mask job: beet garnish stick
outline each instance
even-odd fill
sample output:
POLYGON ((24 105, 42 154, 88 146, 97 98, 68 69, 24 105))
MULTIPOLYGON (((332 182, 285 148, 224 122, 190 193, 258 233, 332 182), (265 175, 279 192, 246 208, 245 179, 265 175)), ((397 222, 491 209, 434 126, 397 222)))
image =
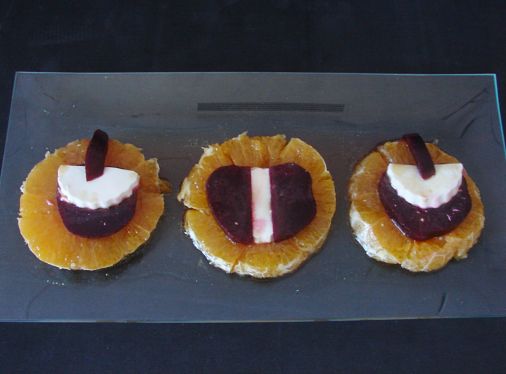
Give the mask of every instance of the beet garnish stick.
POLYGON ((428 179, 435 174, 435 167, 432 159, 424 141, 420 135, 416 133, 407 134, 402 137, 402 140, 406 142, 408 146, 410 151, 414 158, 419 172, 423 179, 428 179))
POLYGON ((86 180, 91 181, 99 177, 103 174, 105 165, 105 160, 108 148, 108 135, 104 131, 97 129, 94 133, 86 151, 85 162, 86 180))

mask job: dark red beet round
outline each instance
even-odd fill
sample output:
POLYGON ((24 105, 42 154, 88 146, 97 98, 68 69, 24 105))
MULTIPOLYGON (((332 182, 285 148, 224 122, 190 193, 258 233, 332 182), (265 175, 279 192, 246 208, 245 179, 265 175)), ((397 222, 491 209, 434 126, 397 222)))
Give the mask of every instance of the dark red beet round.
POLYGON ((271 193, 272 220, 273 222, 273 238, 275 242, 281 241, 289 238, 295 235, 312 221, 316 213, 316 204, 312 192, 312 184, 311 175, 304 169, 298 165, 293 163, 278 165, 270 168, 271 193))
POLYGON ((238 243, 249 244, 253 242, 252 225, 252 208, 251 175, 249 167, 242 167, 231 165, 218 168, 211 174, 206 183, 206 194, 213 214, 219 225, 230 239, 238 243))
POLYGON ((80 208, 73 204, 63 201, 59 192, 57 194, 57 202, 60 215, 66 228, 73 234, 90 238, 97 238, 112 235, 127 225, 135 214, 137 198, 137 189, 133 194, 118 204, 108 208, 100 208, 96 209, 80 208))
POLYGON ((432 159, 424 141, 419 134, 413 133, 415 134, 407 134, 403 136, 402 140, 406 142, 408 146, 410 151, 414 158, 419 172, 423 179, 427 179, 435 174, 435 167, 432 159))
POLYGON ((462 182, 456 195, 448 202, 437 208, 430 208, 424 209, 411 204, 397 194, 396 190, 391 185, 390 180, 385 172, 380 181, 378 188, 380 199, 388 215, 407 237, 416 240, 426 240, 437 236, 446 234, 456 228, 465 218, 471 209, 471 199, 467 187, 467 183, 463 177, 462 182))
POLYGON ((88 146, 85 157, 85 162, 86 180, 89 181, 93 180, 99 177, 103 174, 105 165, 105 160, 108 148, 108 135, 104 131, 97 129, 94 133, 92 138, 88 146))

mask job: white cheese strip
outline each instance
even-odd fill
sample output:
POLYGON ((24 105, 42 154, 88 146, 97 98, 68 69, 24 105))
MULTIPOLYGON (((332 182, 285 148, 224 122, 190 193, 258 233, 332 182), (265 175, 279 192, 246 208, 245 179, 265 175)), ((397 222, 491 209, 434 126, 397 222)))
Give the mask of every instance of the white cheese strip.
POLYGON ((457 193, 462 181, 463 171, 463 165, 458 162, 453 164, 441 164, 435 165, 435 175, 427 179, 422 179, 416 165, 389 164, 387 170, 387 174, 390 180, 392 187, 396 190, 397 194, 411 204, 423 208, 436 208, 450 201, 457 193))
POLYGON ((270 243, 273 239, 273 229, 271 205, 271 195, 270 176, 268 168, 251 168, 251 179, 252 201, 252 215, 253 237, 255 243, 270 243))
POLYGON ((123 200, 131 196, 134 190, 139 184, 139 175, 134 171, 111 167, 105 167, 103 175, 91 181, 86 181, 86 172, 84 166, 61 165, 58 170, 58 187, 62 200, 82 208, 96 209, 101 208, 108 208, 119 203, 123 200))

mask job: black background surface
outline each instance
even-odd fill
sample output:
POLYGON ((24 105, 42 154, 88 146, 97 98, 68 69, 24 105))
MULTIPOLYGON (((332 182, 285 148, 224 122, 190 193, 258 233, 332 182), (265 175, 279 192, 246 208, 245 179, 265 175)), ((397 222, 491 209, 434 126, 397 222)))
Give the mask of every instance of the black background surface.
MULTIPOLYGON (((89 2, 79 1, 54 2, 0 1, 0 107, 1 149, 4 140, 15 70, 44 71, 256 71, 423 73, 498 73, 499 96, 505 93, 506 59, 506 5, 501 1, 317 1, 242 1, 168 2, 132 1, 89 2)), ((506 372, 506 318, 491 319, 333 322, 264 324, 8 324, 0 324, 0 368, 2 372, 260 372, 506 372)))

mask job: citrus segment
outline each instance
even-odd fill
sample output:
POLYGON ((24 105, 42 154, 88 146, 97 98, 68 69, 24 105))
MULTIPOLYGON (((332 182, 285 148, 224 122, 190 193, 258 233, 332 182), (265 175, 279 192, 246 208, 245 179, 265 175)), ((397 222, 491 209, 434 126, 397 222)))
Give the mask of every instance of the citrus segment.
POLYGON ((143 192, 149 192, 160 193, 160 184, 158 175, 159 171, 159 167, 158 163, 156 159, 151 159, 143 161, 134 167, 130 168, 139 174, 140 179, 139 186, 139 190, 143 192))
POLYGON ((184 201, 184 204, 189 208, 196 209, 205 212, 210 212, 207 199, 204 180, 208 178, 210 173, 208 173, 198 165, 195 165, 191 170, 188 176, 184 180, 181 185, 180 191, 177 197, 179 201, 184 201))
POLYGON ((131 144, 125 144, 120 142, 116 140, 111 140, 109 143, 109 150, 105 161, 107 166, 113 166, 121 168, 131 168, 133 169, 145 161, 145 159, 141 151, 141 149, 131 144))
POLYGON ((413 244, 412 240, 407 240, 406 238, 397 228, 392 222, 389 217, 382 216, 382 217, 372 224, 372 230, 379 243, 383 248, 387 248, 390 255, 398 261, 403 261, 409 254, 413 244))
MULTIPOLYGON (((84 139, 80 140, 77 140, 70 143, 66 146, 55 150, 54 154, 64 159, 66 164, 73 165, 83 165, 84 163, 86 151, 89 143, 89 139, 84 139)), ((110 141, 108 146, 112 146, 111 141, 110 141)))
POLYGON ((353 197, 358 194, 363 197, 364 203, 368 202, 367 195, 372 194, 378 195, 377 184, 371 182, 377 181, 378 183, 384 171, 387 167, 387 163, 379 152, 372 152, 362 160, 356 167, 351 179, 349 189, 350 195, 353 197))
POLYGON ((228 155, 232 163, 237 166, 246 166, 266 168, 272 166, 277 160, 281 151, 286 146, 286 140, 284 136, 278 135, 271 137, 250 137, 243 133, 237 137, 226 141, 219 147, 224 153, 228 155))
POLYGON ((281 152, 277 162, 280 163, 292 162, 299 165, 309 172, 315 182, 322 176, 324 172, 328 173, 325 162, 319 153, 310 145, 297 138, 292 138, 281 152))
POLYGON ((412 251, 403 259, 404 268, 409 268, 420 269, 416 271, 430 271, 438 269, 444 266, 449 261, 450 261, 454 254, 454 249, 449 246, 444 236, 440 236, 424 241, 413 241, 412 251))
POLYGON ((52 209, 56 204, 56 200, 50 198, 44 198, 40 195, 27 192, 21 195, 20 202, 20 212, 22 215, 25 214, 37 213, 44 214, 52 214, 52 209))
POLYGON ((301 251, 293 239, 293 238, 277 243, 272 243, 252 245, 247 247, 235 265, 234 271, 240 273, 249 274, 258 278, 264 278, 275 277, 281 274, 289 273, 294 270, 308 257, 308 253, 301 251))
POLYGON ((153 231, 156 226, 160 216, 163 214, 164 207, 164 203, 163 198, 160 194, 156 193, 139 192, 137 200, 136 213, 132 219, 131 223, 132 222, 143 228, 148 231, 153 231))
POLYGON ((197 164, 192 168, 189 174, 184 180, 179 193, 177 197, 179 201, 185 201, 185 205, 188 207, 199 210, 209 212, 209 207, 206 195, 206 182, 212 172, 216 169, 222 166, 232 165, 230 157, 217 145, 212 145, 204 149, 204 153, 197 164))
POLYGON ((44 160, 35 165, 29 174, 22 186, 22 191, 42 196, 49 198, 53 196, 57 186, 57 172, 60 165, 64 163, 64 159, 54 154, 47 154, 44 160), (55 178, 50 180, 46 179, 49 176, 55 176, 55 178))
POLYGON ((235 264, 242 252, 244 245, 236 244, 230 241, 222 232, 222 230, 211 215, 192 209, 185 212, 185 228, 195 244, 212 264, 227 272, 231 272, 235 264))

